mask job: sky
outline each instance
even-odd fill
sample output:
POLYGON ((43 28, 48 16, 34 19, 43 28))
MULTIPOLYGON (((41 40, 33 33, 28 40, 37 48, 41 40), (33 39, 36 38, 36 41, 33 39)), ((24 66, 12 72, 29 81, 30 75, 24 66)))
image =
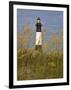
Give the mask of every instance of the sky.
MULTIPOLYGON (((24 26, 27 24, 30 26, 31 26, 31 27, 33 31, 36 30, 36 25, 35 27, 36 21, 36 20, 39 16, 40 17, 42 25, 42 30, 47 29, 48 29, 48 35, 45 36, 45 39, 48 39, 49 38, 51 33, 54 32, 57 34, 59 34, 59 31, 60 33, 62 29, 63 31, 63 11, 57 11, 43 10, 34 10, 28 9, 30 10, 26 9, 17 9, 17 31, 20 32, 22 31, 24 26)), ((32 36, 33 37, 36 35, 32 36)), ((33 42, 32 40, 31 42, 33 42)))

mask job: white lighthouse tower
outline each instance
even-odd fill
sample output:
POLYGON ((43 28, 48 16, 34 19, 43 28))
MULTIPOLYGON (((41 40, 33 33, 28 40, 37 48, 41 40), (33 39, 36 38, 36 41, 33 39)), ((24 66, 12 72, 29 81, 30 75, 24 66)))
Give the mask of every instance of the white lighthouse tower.
POLYGON ((37 50, 41 50, 42 48, 42 34, 41 29, 42 23, 41 25, 41 20, 38 16, 36 23, 36 36, 35 49, 37 50))

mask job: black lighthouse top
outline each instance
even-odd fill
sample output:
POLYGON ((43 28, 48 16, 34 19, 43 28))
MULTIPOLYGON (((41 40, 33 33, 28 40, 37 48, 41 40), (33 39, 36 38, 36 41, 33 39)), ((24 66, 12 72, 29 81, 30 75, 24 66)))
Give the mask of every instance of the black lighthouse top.
POLYGON ((36 32, 41 32, 41 26, 42 26, 40 17, 38 17, 36 23, 36 32))

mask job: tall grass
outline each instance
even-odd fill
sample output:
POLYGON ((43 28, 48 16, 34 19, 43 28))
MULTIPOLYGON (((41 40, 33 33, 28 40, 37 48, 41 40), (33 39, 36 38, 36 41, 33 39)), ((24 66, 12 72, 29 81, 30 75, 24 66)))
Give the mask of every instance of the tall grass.
POLYGON ((57 78, 62 78, 63 76, 63 56, 62 52, 56 51, 52 51, 48 53, 44 53, 37 50, 30 50, 32 49, 28 50, 20 49, 18 51, 18 56, 17 69, 18 67, 17 71, 18 69, 17 73, 18 77, 17 78, 18 80, 22 80, 37 79, 45 79, 48 78, 46 79, 57 78))
MULTIPOLYGON (((28 42, 32 34, 31 28, 29 26, 26 30, 25 28, 23 32, 18 32, 17 38, 18 42, 17 55, 17 80, 26 80, 41 79, 50 79, 59 78, 63 78, 63 50, 61 46, 62 46, 63 42, 62 40, 63 40, 62 32, 60 35, 60 37, 59 37, 55 34, 51 34, 51 36, 49 40, 50 41, 48 41, 44 43, 43 43, 42 47, 42 51, 37 50, 36 51, 35 46, 34 44, 32 48, 29 48, 28 46, 28 42), (50 46, 52 46, 55 45, 55 47, 54 48, 50 46)), ((44 33, 43 31, 42 33, 44 33)))

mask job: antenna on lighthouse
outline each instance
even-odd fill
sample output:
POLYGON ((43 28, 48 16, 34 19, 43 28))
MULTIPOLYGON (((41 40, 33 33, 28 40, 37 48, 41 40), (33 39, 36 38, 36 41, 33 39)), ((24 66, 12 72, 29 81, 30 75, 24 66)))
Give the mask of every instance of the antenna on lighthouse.
POLYGON ((35 48, 37 50, 41 50, 42 48, 42 35, 41 26, 42 26, 40 17, 38 17, 36 21, 36 35, 35 48))

